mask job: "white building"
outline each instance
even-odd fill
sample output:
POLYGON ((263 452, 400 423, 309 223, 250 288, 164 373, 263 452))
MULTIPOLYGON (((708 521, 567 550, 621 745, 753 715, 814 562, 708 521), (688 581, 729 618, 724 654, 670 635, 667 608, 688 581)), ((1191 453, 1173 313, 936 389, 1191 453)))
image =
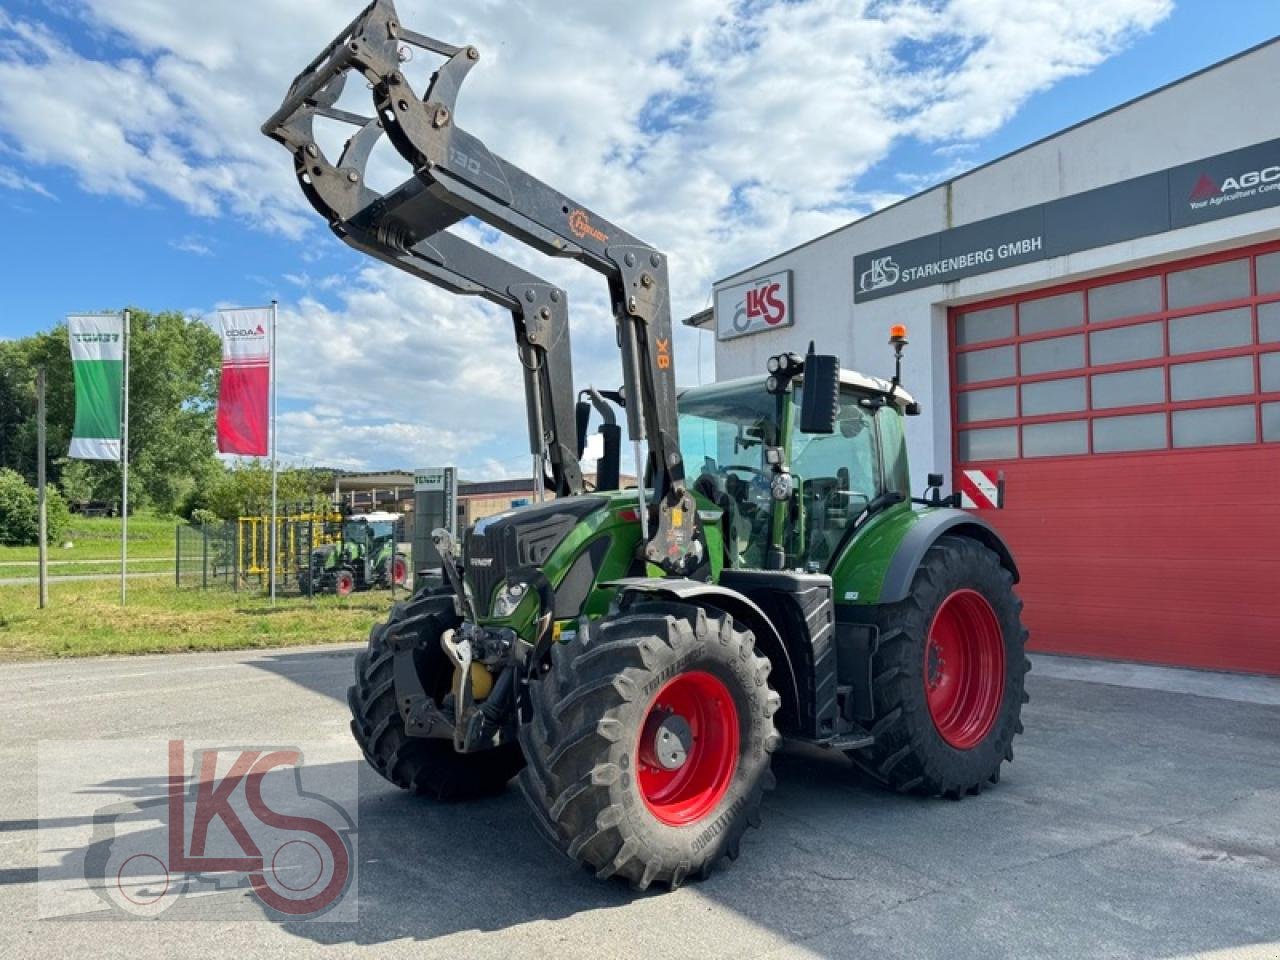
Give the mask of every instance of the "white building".
POLYGON ((911 331, 903 381, 924 407, 908 441, 918 487, 931 470, 962 482, 967 470, 1006 478, 1006 509, 986 515, 1008 536, 1018 557, 1034 647, 1064 652, 1280 674, 1280 116, 1272 97, 1280 69, 1280 40, 1276 39, 717 282, 714 315, 717 379, 760 374, 771 354, 804 350, 811 339, 849 367, 884 376, 891 368, 888 328, 901 322, 911 331))

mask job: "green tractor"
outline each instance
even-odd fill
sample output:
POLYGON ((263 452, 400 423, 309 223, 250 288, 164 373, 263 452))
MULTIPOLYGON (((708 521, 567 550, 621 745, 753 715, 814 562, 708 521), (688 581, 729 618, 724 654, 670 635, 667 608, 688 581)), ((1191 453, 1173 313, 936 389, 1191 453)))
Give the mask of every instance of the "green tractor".
POLYGON ((912 498, 904 424, 920 408, 900 384, 906 330, 890 333, 899 371, 889 381, 841 369, 834 355, 779 353, 757 377, 676 391, 666 256, 495 154, 456 122, 458 89, 480 54, 403 28, 391 0, 375 0, 299 77, 263 131, 290 149, 302 190, 344 243, 424 279, 509 309, 522 362, 535 480, 557 497, 478 521, 457 544, 445 529, 432 534, 449 585, 416 593, 373 630, 348 694, 352 732, 371 766, 397 788, 455 801, 501 790, 517 775, 537 828, 552 845, 602 878, 617 877, 640 889, 705 877, 724 857, 737 858, 744 830, 760 824, 763 794, 774 785, 770 758, 784 738, 841 752, 868 776, 894 791, 959 799, 998 782, 1021 724, 1027 661, 1014 558, 996 531, 942 495, 942 477, 930 475, 926 497, 912 498), (470 216, 554 256, 573 258, 607 277, 622 360, 623 389, 574 402, 565 292, 448 231, 470 216), (383 135, 413 168, 408 181, 384 196, 365 185, 365 164, 383 135), (589 490, 578 467, 593 409, 602 413, 605 457, 589 490), (636 455, 637 487, 618 490, 620 433, 609 408, 621 408, 636 455), (335 163, 315 141, 317 118, 357 126, 335 163), (374 110, 367 118, 335 106, 351 71, 372 90, 374 110), (405 73, 412 46, 444 58, 420 97, 405 73))
POLYGON ((396 533, 399 516, 391 513, 373 513, 347 518, 342 523, 338 542, 321 545, 310 552, 308 565, 298 573, 299 586, 303 593, 332 593, 344 598, 359 591, 407 585, 409 562, 406 552, 397 549, 396 533))

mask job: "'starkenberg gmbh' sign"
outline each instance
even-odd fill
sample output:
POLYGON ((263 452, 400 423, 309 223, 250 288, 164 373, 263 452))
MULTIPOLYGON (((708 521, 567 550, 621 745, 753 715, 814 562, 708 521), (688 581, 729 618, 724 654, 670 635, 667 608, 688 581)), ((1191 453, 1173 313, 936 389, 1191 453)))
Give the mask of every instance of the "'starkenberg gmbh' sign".
POLYGON ((1275 140, 1045 203, 862 254, 854 257, 854 302, 862 302, 1006 268, 1207 222, 1280 204, 1280 140, 1275 140))

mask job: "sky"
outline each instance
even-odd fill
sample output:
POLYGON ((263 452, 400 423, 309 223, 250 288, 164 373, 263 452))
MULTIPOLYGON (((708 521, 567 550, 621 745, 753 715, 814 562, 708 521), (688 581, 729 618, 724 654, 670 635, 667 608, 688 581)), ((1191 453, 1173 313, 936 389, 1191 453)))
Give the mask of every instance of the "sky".
MULTIPOLYGON (((1261 0, 656 0, 641 5, 579 0, 399 0, 400 21, 412 29, 482 51, 459 100, 457 122, 506 157, 669 254, 677 319, 709 306, 712 281, 1280 34, 1280 2, 1261 0)), ((528 475, 526 420, 509 315, 475 300, 455 297, 351 251, 330 233, 301 196, 288 153, 258 132, 294 77, 358 12, 364 0, 290 0, 197 4, 144 0, 0 0, 0 339, 54 327, 67 313, 136 307, 210 318, 218 307, 279 303, 280 453, 289 462, 357 470, 457 464, 469 480, 528 475)), ((576 381, 611 387, 621 380, 604 279, 575 263, 549 260, 489 231, 463 225, 463 232, 569 291, 576 381)), ((715 378, 709 336, 681 328, 676 335, 677 376, 683 384, 715 378)), ((409 174, 390 150, 375 154, 371 185, 385 189, 409 174)), ((408 69, 420 93, 431 59, 420 52, 408 69)), ((355 85, 343 105, 362 110, 368 93, 355 85)))

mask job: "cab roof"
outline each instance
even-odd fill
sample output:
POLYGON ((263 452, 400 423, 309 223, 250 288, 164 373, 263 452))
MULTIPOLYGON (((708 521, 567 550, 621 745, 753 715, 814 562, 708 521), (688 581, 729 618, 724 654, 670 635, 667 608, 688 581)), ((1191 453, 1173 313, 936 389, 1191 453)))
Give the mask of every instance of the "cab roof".
MULTIPOLYGON (((842 368, 840 372, 840 385, 854 388, 872 395, 884 397, 903 407, 916 402, 910 393, 900 386, 894 388, 890 381, 842 368)), ((767 378, 763 376, 752 376, 717 382, 696 387, 689 387, 681 389, 678 395, 683 396, 695 390, 711 388, 727 388, 747 386, 753 383, 763 384, 767 378)), ((795 378, 797 382, 803 382, 803 376, 795 378)))

